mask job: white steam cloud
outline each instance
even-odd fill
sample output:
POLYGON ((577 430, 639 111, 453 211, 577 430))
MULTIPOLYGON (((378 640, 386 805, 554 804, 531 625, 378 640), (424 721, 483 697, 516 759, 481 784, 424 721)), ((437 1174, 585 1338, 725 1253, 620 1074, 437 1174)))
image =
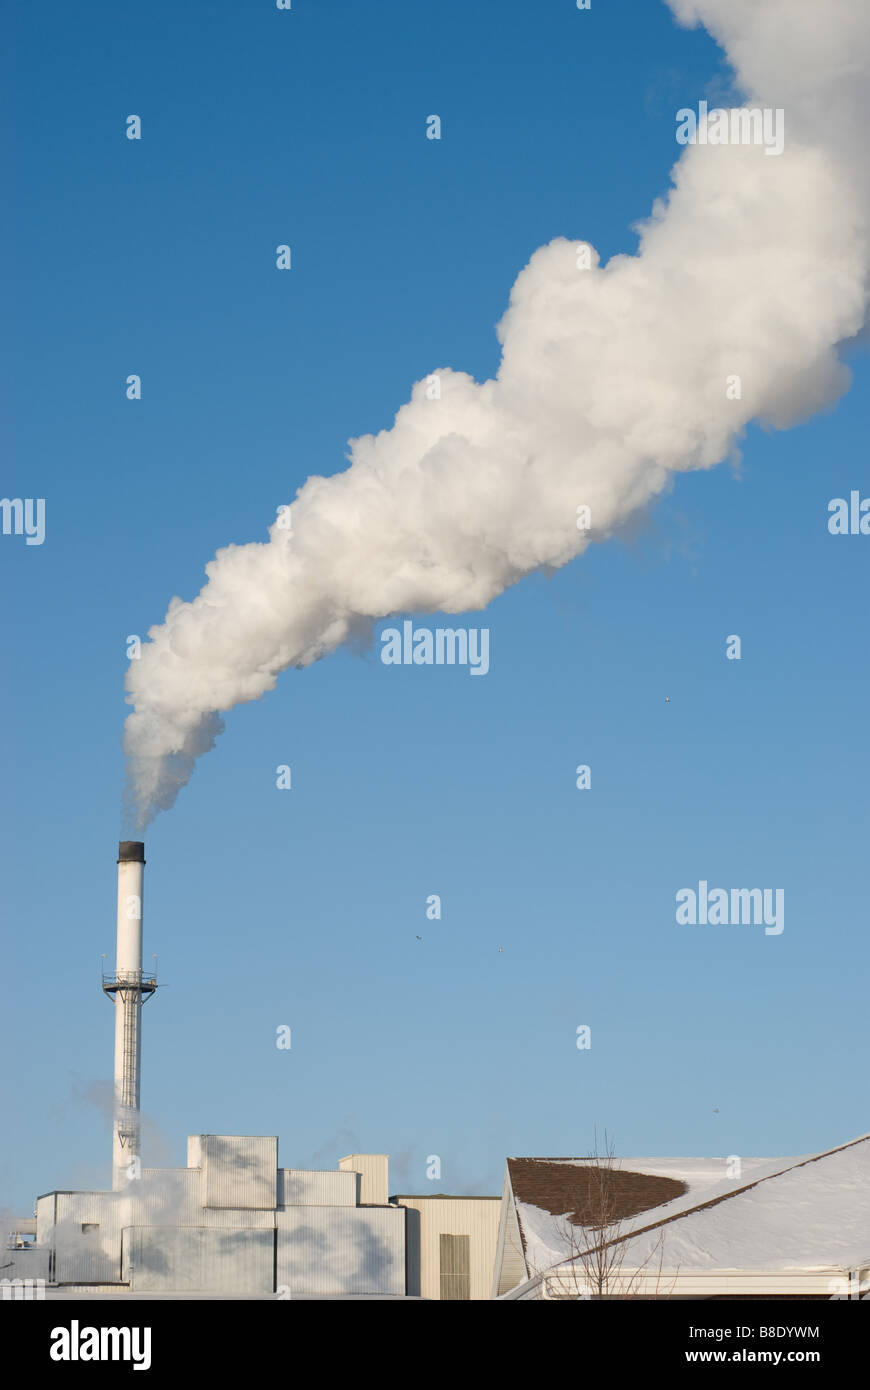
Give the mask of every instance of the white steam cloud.
POLYGON ((503 356, 496 378, 479 384, 463 372, 439 368, 441 400, 431 400, 419 381, 389 430, 350 441, 350 468, 332 478, 310 477, 292 505, 293 534, 273 524, 268 542, 226 547, 206 567, 207 583, 191 603, 175 598, 127 674, 129 791, 139 827, 169 806, 223 726, 219 712, 264 695, 287 667, 304 667, 335 649, 363 622, 413 610, 452 613, 483 608, 504 589, 540 567, 561 567, 662 492, 675 472, 712 466, 733 452, 742 430, 754 418, 784 428, 837 398, 849 383, 835 346, 860 331, 866 315, 870 212, 865 136, 870 118, 870 3, 856 0, 667 0, 680 23, 705 25, 726 50, 748 104, 784 109, 785 151, 771 158, 761 145, 687 145, 673 172, 673 188, 642 227, 638 254, 578 269, 577 242, 558 239, 538 249, 517 279, 498 331, 503 356), (591 508, 591 532, 576 529, 579 505, 591 508), (742 399, 727 399, 726 378, 740 376, 742 399))

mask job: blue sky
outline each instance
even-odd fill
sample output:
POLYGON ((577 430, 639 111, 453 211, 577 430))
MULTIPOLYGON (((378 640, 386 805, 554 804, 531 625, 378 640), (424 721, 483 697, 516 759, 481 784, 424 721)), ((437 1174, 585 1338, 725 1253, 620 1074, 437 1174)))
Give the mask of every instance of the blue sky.
MULTIPOLYGON (((624 1154, 774 1154, 819 1150, 866 1130, 866 862, 867 538, 827 534, 827 500, 869 487, 867 353, 849 349, 854 387, 835 409, 787 433, 749 430, 741 465, 685 475, 631 532, 549 577, 534 576, 468 620, 491 629, 491 672, 383 666, 376 650, 342 651, 227 716, 227 732, 147 838, 146 944, 168 985, 144 1012, 143 1100, 154 1162, 182 1164, 187 1132, 278 1133, 283 1165, 330 1167, 351 1149, 392 1154, 391 1190, 427 1191, 426 1156, 441 1156, 441 1190, 498 1192, 505 1154, 579 1154, 604 1127, 624 1154), (677 927, 673 895, 698 883, 785 888, 785 929, 677 927), (292 765, 293 790, 276 790, 275 767, 292 765), (724 659, 729 633, 742 636, 742 661, 724 659), (576 764, 592 766, 592 789, 575 789, 576 764), (429 893, 443 898, 441 922, 424 916, 429 893), (575 1048, 577 1025, 592 1027, 592 1049, 575 1048), (275 1049, 280 1024, 292 1027, 292 1050, 275 1049)), ((0 1161, 0 1203, 25 1212, 37 1191, 109 1183, 110 1139, 97 1099, 112 1072, 112 1015, 99 990, 100 952, 113 956, 126 636, 161 620, 171 596, 193 597, 216 547, 258 539, 309 474, 341 470, 349 437, 388 426, 414 381, 443 363, 485 379, 499 365, 495 328, 516 275, 536 247, 558 235, 592 241, 604 258, 637 246, 631 227, 669 186, 676 109, 724 90, 720 53, 705 33, 677 29, 664 5, 625 0, 581 13, 562 3, 305 3, 283 12, 262 4, 10 6, 17 51, 6 57, 4 116, 17 135, 4 175, 12 197, 4 265, 5 496, 46 497, 46 543, 0 536, 4 590, 2 1075, 6 1126, 0 1161), (293 245, 293 271, 275 271, 275 246, 293 245), (442 115, 443 140, 425 140, 428 113, 442 115), (142 116, 142 141, 123 137, 128 113, 142 116), (144 399, 125 400, 124 380, 140 373, 144 399)))

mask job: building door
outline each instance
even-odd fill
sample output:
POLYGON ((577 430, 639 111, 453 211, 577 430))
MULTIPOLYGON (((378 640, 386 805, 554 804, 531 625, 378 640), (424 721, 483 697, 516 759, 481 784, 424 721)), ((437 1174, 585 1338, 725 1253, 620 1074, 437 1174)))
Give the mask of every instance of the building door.
POLYGON ((470 1300, 470 1235, 458 1235, 440 1234, 440 1300, 470 1300))

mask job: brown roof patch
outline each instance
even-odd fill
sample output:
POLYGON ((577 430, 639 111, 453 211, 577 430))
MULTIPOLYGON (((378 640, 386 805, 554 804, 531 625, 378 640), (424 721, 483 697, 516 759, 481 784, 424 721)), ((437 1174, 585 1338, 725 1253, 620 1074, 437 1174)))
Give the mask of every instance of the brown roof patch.
POLYGON ((507 1162, 514 1196, 517 1201, 538 1207, 556 1216, 567 1215, 573 1224, 583 1226, 608 1226, 659 1206, 685 1194, 688 1186, 677 1179, 640 1173, 588 1163, 527 1158, 509 1158, 507 1162))

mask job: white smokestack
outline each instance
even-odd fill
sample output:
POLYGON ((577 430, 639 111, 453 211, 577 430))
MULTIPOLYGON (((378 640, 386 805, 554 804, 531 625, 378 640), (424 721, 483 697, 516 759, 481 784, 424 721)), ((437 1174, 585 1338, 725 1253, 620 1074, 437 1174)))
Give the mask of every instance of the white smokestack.
POLYGON ((498 334, 504 352, 496 379, 480 383, 447 367, 417 384, 389 430, 350 442, 351 468, 333 478, 310 477, 291 508, 292 531, 276 521, 268 542, 226 547, 206 567, 208 582, 192 603, 176 598, 126 675, 130 713, 125 734, 131 797, 139 826, 169 806, 223 726, 219 713, 268 692, 286 667, 303 667, 330 652, 361 626, 394 613, 479 610, 515 581, 541 567, 561 567, 665 490, 675 474, 733 457, 742 431, 753 418, 784 428, 838 397, 850 380, 834 349, 859 331, 865 318, 870 216, 865 136, 870 118, 870 3, 860 0, 692 0, 669 0, 681 22, 706 24, 728 53, 750 105, 783 109, 783 153, 769 154, 764 144, 689 144, 673 170, 674 188, 642 228, 637 256, 616 255, 605 267, 564 238, 538 249, 518 278, 498 334), (577 529, 580 507, 589 508, 590 530, 577 529))
POLYGON ((144 888, 144 843, 137 841, 124 841, 119 844, 116 955, 116 973, 104 980, 104 991, 114 996, 115 1022, 112 1188, 122 1189, 132 1177, 137 1177, 141 1161, 140 1130, 141 1017, 143 998, 151 995, 156 987, 154 975, 142 975, 142 935, 144 888))

